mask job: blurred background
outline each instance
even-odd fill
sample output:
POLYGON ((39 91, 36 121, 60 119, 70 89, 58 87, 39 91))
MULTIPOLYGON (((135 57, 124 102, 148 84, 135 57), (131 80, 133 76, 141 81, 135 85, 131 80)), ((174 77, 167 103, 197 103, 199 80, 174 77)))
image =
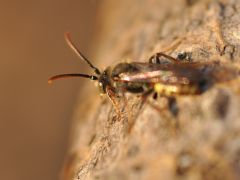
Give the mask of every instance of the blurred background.
POLYGON ((94 0, 80 0, 76 1, 58 0, 24 1, 11 0, 7 1, 1 1, 0 10, 0 84, 0 140, 1 144, 0 157, 0 179, 3 180, 26 180, 30 179, 41 180, 51 180, 58 179, 67 149, 69 131, 75 102, 78 92, 83 81, 78 79, 71 79, 59 81, 50 86, 47 83, 47 79, 51 76, 59 73, 80 72, 89 72, 88 67, 78 59, 72 51, 67 46, 63 37, 64 32, 70 31, 74 41, 87 57, 91 58, 90 50, 95 27, 95 22, 98 3, 94 0))

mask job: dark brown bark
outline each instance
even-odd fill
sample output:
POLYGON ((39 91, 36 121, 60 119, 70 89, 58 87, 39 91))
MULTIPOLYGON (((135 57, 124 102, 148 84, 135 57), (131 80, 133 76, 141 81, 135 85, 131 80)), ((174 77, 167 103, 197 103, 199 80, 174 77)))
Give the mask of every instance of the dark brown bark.
MULTIPOLYGON (((123 112, 119 120, 109 100, 99 98, 97 92, 91 83, 86 83, 86 87, 81 91, 75 115, 68 158, 64 171, 65 179, 206 179, 239 179, 240 165, 239 153, 240 149, 240 110, 239 83, 217 85, 205 93, 199 96, 178 97, 177 101, 179 109, 178 117, 174 117, 168 110, 160 112, 148 104, 140 108, 140 98, 133 95, 127 95, 127 106, 123 107, 123 112), (128 131, 131 124, 131 131, 128 131)), ((126 0, 118 1, 104 0, 101 4, 98 33, 98 48, 94 50, 95 58, 99 60, 98 65, 107 66, 115 62, 120 62, 125 60, 146 61, 154 53, 162 51, 174 57, 180 52, 190 52, 192 61, 205 61, 218 60, 238 64, 240 60, 240 0, 232 0, 213 1, 207 0, 190 0, 186 1, 172 0, 126 0)), ((160 109, 166 101, 161 98, 153 103, 160 109)), ((123 104, 121 98, 118 103, 123 104)))

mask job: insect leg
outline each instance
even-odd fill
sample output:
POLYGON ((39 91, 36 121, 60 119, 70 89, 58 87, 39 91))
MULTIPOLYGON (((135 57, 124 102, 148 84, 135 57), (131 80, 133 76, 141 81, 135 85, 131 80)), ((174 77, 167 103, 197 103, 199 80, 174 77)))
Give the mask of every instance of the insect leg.
POLYGON ((159 107, 154 104, 149 103, 151 104, 150 105, 160 112, 164 110, 166 110, 170 111, 170 112, 173 116, 177 117, 179 111, 179 107, 178 109, 176 98, 171 96, 170 97, 168 96, 163 96, 160 94, 155 92, 153 95, 153 99, 156 100, 157 100, 158 96, 160 96, 166 98, 166 100, 167 100, 165 105, 163 107, 159 107))
POLYGON ((121 118, 121 114, 119 106, 117 101, 116 100, 116 94, 113 89, 114 88, 112 88, 109 86, 107 86, 106 89, 106 93, 109 99, 113 105, 114 108, 120 120, 121 118))
POLYGON ((149 89, 149 90, 143 93, 141 97, 142 97, 142 102, 141 107, 146 101, 148 96, 152 93, 153 93, 154 90, 153 89, 149 89))
POLYGON ((142 109, 143 106, 147 101, 148 96, 154 92, 154 88, 153 90, 152 88, 148 90, 141 95, 141 97, 142 101, 141 99, 140 109, 142 109))
POLYGON ((158 93, 156 91, 153 95, 153 99, 156 100, 158 97, 158 93))
POLYGON ((149 58, 149 63, 157 64, 161 64, 161 60, 160 57, 164 57, 169 60, 173 63, 178 63, 180 62, 176 59, 172 57, 161 52, 155 54, 149 58))
POLYGON ((173 115, 176 117, 178 115, 179 109, 177 105, 177 102, 175 97, 168 97, 168 107, 170 111, 172 114, 173 115))

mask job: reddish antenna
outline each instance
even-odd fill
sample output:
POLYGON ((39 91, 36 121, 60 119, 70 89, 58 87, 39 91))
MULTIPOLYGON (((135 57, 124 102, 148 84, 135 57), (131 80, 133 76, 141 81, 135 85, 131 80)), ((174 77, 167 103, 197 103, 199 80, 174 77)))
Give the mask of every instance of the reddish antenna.
POLYGON ((98 75, 100 75, 101 74, 98 68, 95 67, 81 52, 72 41, 70 35, 70 34, 71 33, 67 32, 64 34, 65 38, 65 39, 68 45, 74 52, 78 57, 86 62, 87 62, 88 65, 93 69, 94 69, 94 72, 98 75))
POLYGON ((49 85, 50 84, 55 80, 68 78, 77 77, 87 78, 93 80, 98 80, 98 78, 96 76, 83 74, 58 74, 60 75, 56 75, 52 77, 48 80, 49 85))
MULTIPOLYGON (((68 32, 67 31, 64 35, 66 41, 68 45, 80 59, 84 60, 92 69, 94 69, 95 74, 99 75, 101 74, 98 68, 97 68, 84 56, 72 41, 70 37, 70 33, 68 32)), ((50 84, 55 80, 66 78, 78 77, 87 78, 93 80, 98 80, 98 77, 93 75, 82 74, 76 73, 72 73, 70 74, 62 74, 56 75, 52 77, 48 80, 49 85, 50 84)))

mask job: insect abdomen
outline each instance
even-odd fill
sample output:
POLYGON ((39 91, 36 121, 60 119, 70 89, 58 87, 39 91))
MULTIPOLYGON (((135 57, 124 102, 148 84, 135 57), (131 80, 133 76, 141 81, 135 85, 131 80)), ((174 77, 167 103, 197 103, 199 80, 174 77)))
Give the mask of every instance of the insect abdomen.
POLYGON ((169 85, 160 83, 156 83, 154 86, 154 91, 161 95, 165 96, 169 96, 184 95, 189 95, 198 94, 199 92, 199 88, 195 85, 169 85))

